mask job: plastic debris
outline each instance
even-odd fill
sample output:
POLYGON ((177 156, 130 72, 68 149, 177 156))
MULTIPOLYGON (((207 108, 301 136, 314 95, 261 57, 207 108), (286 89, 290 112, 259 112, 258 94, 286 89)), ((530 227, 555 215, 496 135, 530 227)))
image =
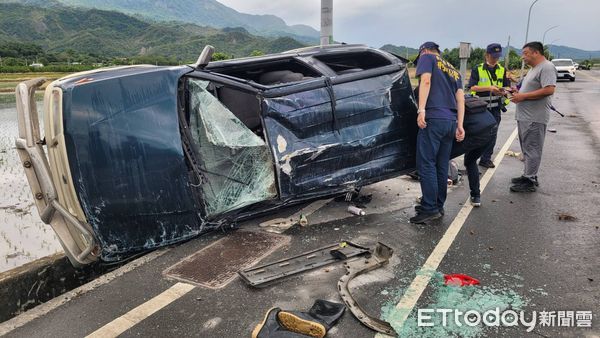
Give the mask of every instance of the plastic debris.
POLYGON ((445 274, 444 277, 445 285, 458 286, 465 286, 478 285, 480 284, 479 280, 465 274, 445 274))
POLYGON ((567 213, 559 213, 558 216, 558 220, 565 221, 576 221, 577 219, 578 218, 567 213))
POLYGON ((505 153, 506 157, 507 156, 519 158, 522 155, 520 154, 522 153, 518 152, 510 151, 510 150, 505 153))
POLYGON ((347 210, 349 212, 355 215, 357 215, 361 216, 366 215, 366 212, 363 210, 355 206, 351 205, 350 205, 347 210))
POLYGON ((308 225, 308 221, 307 217, 303 214, 301 216, 300 214, 299 224, 302 226, 306 226, 308 225))

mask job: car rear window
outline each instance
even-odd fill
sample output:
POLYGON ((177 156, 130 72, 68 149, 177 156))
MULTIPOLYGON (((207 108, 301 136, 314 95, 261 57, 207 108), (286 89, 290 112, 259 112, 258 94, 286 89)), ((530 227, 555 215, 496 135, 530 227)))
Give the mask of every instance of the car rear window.
POLYGON ((573 66, 573 62, 572 61, 562 60, 554 60, 552 61, 555 66, 573 66))
POLYGON ((218 73, 224 74, 251 81, 268 86, 272 86, 285 83, 296 82, 322 76, 311 68, 295 59, 291 58, 282 60, 259 62, 241 66, 231 67, 228 69, 217 70, 218 73))
POLYGON ((325 64, 339 75, 340 75, 386 66, 391 64, 391 61, 383 56, 374 52, 368 51, 358 52, 336 53, 315 56, 313 57, 325 64))

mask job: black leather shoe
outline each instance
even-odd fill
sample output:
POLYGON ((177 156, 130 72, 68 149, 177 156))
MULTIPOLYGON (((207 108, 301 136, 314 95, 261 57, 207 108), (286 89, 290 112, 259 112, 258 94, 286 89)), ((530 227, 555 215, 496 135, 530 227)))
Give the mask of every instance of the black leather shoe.
POLYGON ((495 168, 495 164, 490 160, 491 161, 479 161, 479 165, 486 168, 495 168))
MULTIPOLYGON (((414 210, 418 213, 422 211, 422 206, 420 205, 415 205, 414 210)), ((444 216, 445 212, 443 208, 441 209, 439 209, 439 213, 443 216, 444 216)))
POLYGON ((442 217, 441 213, 437 212, 431 213, 424 213, 420 212, 422 213, 417 213, 417 215, 411 218, 410 217, 410 222, 416 224, 423 224, 428 222, 439 218, 442 217))
POLYGON ((521 177, 516 177, 511 179, 511 183, 516 184, 520 184, 528 181, 533 181, 533 182, 535 186, 539 186, 539 182, 538 182, 537 178, 533 179, 533 180, 529 178, 524 176, 519 176, 521 177))
POLYGON ((344 313, 346 308, 344 304, 327 301, 325 300, 317 299, 309 311, 308 314, 322 323, 328 331, 332 326, 334 326, 344 313))
POLYGON ((514 184, 514 185, 510 187, 510 191, 515 192, 535 192, 536 188, 534 182, 528 179, 526 180, 528 181, 522 183, 514 184))

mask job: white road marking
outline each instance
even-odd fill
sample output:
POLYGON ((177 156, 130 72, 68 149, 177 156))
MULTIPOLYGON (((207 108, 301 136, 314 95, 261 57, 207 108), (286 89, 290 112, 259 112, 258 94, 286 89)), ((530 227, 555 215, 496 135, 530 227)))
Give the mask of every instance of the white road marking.
POLYGON ((177 283, 162 293, 146 302, 133 309, 125 314, 102 327, 87 336, 91 338, 101 338, 116 337, 145 319, 174 301, 182 297, 196 287, 194 285, 183 283, 177 283))
MULTIPOLYGON (((417 274, 417 275, 404 294, 400 301, 395 308, 400 314, 399 320, 391 324, 395 327, 402 327, 411 312, 439 266, 457 235, 463 226, 468 216, 473 208, 468 198, 447 230, 417 274)), ((516 127, 495 158, 496 168, 487 169, 480 181, 480 190, 483 191, 500 164, 510 146, 517 136, 517 129, 516 127)), ((378 334, 374 337, 387 337, 386 335, 378 334)))
POLYGON ((168 248, 152 252, 137 259, 121 267, 116 270, 101 276, 94 280, 36 307, 20 315, 0 324, 0 336, 5 335, 14 330, 36 319, 45 315, 51 311, 65 304, 75 298, 102 285, 107 283, 124 274, 135 269, 140 266, 151 261, 167 252, 168 248))

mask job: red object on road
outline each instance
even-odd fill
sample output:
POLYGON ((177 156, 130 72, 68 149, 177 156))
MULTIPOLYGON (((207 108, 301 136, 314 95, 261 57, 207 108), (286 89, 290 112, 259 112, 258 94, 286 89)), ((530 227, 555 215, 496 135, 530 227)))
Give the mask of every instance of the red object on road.
POLYGON ((445 285, 461 286, 478 285, 480 284, 479 280, 476 279, 470 276, 463 274, 446 274, 444 275, 445 285))

